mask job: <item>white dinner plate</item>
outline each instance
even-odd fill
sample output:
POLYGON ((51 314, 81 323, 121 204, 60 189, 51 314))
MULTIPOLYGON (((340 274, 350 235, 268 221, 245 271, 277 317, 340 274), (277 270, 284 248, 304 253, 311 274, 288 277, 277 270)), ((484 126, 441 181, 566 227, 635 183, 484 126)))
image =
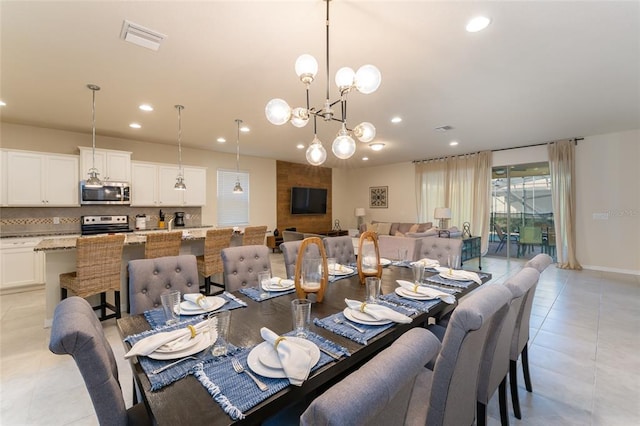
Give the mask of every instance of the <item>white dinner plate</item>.
MULTIPOLYGON (((269 368, 278 369, 282 368, 281 362, 276 351, 270 343, 264 342, 258 346, 263 346, 258 353, 258 358, 261 363, 269 368)), ((293 337, 288 337, 287 335, 286 339, 291 342, 308 349, 312 359, 317 355, 319 360, 320 351, 317 346, 312 342, 303 338, 293 337)))
POLYGON ((383 267, 391 264, 391 260, 384 258, 380 258, 380 263, 383 267))
POLYGON ((472 281, 472 279, 465 277, 455 275, 449 275, 449 273, 447 272, 440 272, 439 274, 442 278, 459 281, 472 281))
MULTIPOLYGON (((261 353, 268 350, 274 351, 272 347, 268 342, 263 342, 252 349, 247 358, 247 364, 252 371, 265 377, 272 378, 286 378, 287 376, 282 368, 271 368, 264 364, 260 361, 261 353)), ((320 358, 320 351, 318 347, 311 342, 308 342, 312 344, 315 349, 312 355, 312 365, 316 365, 320 358)))
POLYGON ((184 301, 180 303, 180 312, 177 313, 180 315, 197 315, 207 313, 215 310, 220 308, 227 302, 224 298, 216 296, 207 296, 207 300, 211 305, 211 307, 207 309, 203 309, 199 306, 193 303, 188 301, 184 301))
POLYGON ((289 285, 285 286, 277 286, 279 285, 272 286, 274 285, 265 286, 266 291, 278 292, 283 291, 287 291, 295 288, 295 282, 294 282, 289 285))
POLYGON ((217 331, 214 330, 209 333, 198 334, 194 339, 194 340, 200 336, 198 344, 189 347, 189 348, 178 351, 164 353, 155 351, 148 355, 149 358, 160 360, 168 360, 182 358, 199 352, 211 346, 217 338, 217 331))
POLYGON ((355 271, 351 268, 343 265, 336 265, 336 268, 332 271, 334 275, 339 276, 352 274, 355 271))
POLYGON ((407 290, 402 287, 398 287, 395 289, 395 293, 402 297, 409 298, 407 299, 424 300, 434 300, 438 298, 439 297, 433 297, 426 295, 421 294, 410 291, 407 290))
MULTIPOLYGON (((205 333, 200 333, 202 334, 197 334, 194 338, 190 338, 190 336, 184 336, 184 342, 181 346, 181 350, 187 350, 193 346, 200 343, 205 333)), ((176 351, 174 349, 170 349, 168 345, 162 345, 153 352, 160 353, 171 353, 176 351)))
POLYGON ((366 325, 384 325, 388 324, 392 322, 391 320, 377 320, 365 313, 360 312, 347 307, 344 309, 343 313, 348 320, 361 324, 366 325))

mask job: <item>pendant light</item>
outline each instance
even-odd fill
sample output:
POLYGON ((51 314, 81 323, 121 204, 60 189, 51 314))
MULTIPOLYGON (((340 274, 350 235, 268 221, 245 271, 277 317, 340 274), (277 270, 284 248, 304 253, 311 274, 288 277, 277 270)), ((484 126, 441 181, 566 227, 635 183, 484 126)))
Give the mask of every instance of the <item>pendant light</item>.
POLYGON ((184 182, 184 178, 182 165, 181 150, 181 138, 182 134, 181 119, 181 112, 185 107, 181 105, 174 105, 178 112, 178 150, 179 156, 178 161, 179 159, 178 166, 179 167, 178 174, 174 188, 175 190, 179 190, 183 191, 186 190, 186 186, 184 182))
POLYGON ((100 87, 94 84, 87 84, 87 88, 92 91, 92 166, 88 172, 89 177, 85 183, 85 187, 102 187, 103 185, 101 181, 98 177, 99 173, 95 166, 95 151, 96 141, 95 106, 95 97, 96 91, 100 91, 100 87))
POLYGON ((239 145, 240 129, 240 125, 243 121, 239 119, 234 120, 237 124, 237 138, 236 161, 236 165, 237 177, 235 185, 233 189, 233 193, 236 194, 241 194, 244 192, 242 187, 240 183, 239 174, 239 145))

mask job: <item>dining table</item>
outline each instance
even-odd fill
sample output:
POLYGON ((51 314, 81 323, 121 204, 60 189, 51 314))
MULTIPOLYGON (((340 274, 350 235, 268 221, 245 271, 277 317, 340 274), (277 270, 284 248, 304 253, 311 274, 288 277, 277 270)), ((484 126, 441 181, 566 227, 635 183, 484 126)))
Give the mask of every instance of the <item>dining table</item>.
MULTIPOLYGON (((396 262, 384 267, 381 279, 381 302, 393 308, 403 309, 413 320, 409 323, 394 323, 364 341, 350 338, 348 333, 339 334, 323 326, 329 319, 341 314, 346 307, 345 299, 362 301, 365 296, 365 286, 361 284, 357 274, 344 277, 336 277, 327 284, 322 303, 312 303, 310 333, 342 349, 339 353, 339 359, 331 358, 329 362, 311 371, 308 378, 299 386, 287 385, 254 406, 244 411, 241 417, 235 419, 226 412, 194 374, 189 374, 158 389, 153 390, 148 373, 143 367, 139 357, 130 358, 134 378, 143 400, 157 425, 194 424, 202 425, 260 424, 292 404, 302 401, 310 402, 314 397, 358 368, 411 328, 425 326, 431 318, 438 318, 455 308, 456 304, 448 304, 440 300, 431 301, 426 309, 413 309, 411 304, 404 306, 395 291, 398 286, 396 280, 413 281, 413 273, 408 264, 396 262)), ((279 296, 257 301, 239 291, 228 295, 242 305, 230 311, 231 315, 228 341, 233 348, 252 348, 264 341, 260 331, 263 326, 278 334, 288 333, 292 331, 291 301, 297 298, 296 292, 284 292, 279 296)), ((117 326, 127 351, 131 348, 130 337, 143 334, 152 329, 147 315, 141 314, 117 319, 117 326)), ((440 277, 437 271, 427 269, 424 276, 425 282, 435 288, 450 289, 457 299, 477 288, 479 284, 471 281, 459 286, 455 283, 450 287, 440 277)), ((483 284, 491 280, 491 273, 477 272, 483 284)), ((245 379, 243 374, 237 374, 238 380, 245 379)))

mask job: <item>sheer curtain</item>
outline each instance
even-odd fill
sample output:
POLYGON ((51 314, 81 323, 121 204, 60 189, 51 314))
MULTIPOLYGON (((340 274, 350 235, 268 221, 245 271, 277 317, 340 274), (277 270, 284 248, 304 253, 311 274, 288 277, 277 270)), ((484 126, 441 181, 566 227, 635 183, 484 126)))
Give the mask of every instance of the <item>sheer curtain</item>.
POLYGON ((548 147, 551 181, 551 189, 555 228, 556 236, 557 266, 564 269, 582 269, 576 257, 575 249, 576 245, 576 235, 575 231, 576 221, 575 176, 575 142, 570 140, 549 143, 548 147))
POLYGON ((486 253, 488 246, 490 190, 491 170, 491 155, 489 151, 478 153, 425 161, 416 165, 416 197, 418 204, 418 214, 421 222, 431 221, 436 223, 433 214, 435 207, 450 207, 452 214, 451 223, 461 228, 464 222, 470 222, 472 235, 482 237, 482 252, 486 253))

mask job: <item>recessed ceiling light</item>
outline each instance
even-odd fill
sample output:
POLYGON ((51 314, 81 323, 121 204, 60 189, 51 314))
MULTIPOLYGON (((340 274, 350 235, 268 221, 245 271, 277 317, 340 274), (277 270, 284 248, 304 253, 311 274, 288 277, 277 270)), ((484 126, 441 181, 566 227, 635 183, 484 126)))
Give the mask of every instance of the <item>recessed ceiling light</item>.
POLYGON ((300 143, 296 145, 296 148, 299 149, 304 149, 305 147, 305 145, 301 143, 300 143))
POLYGON ((154 109, 151 105, 145 104, 141 104, 138 109, 149 112, 154 110, 154 109))
POLYGON ((370 159, 368 157, 364 157, 363 156, 362 161, 367 161, 370 159))
POLYGON ((240 131, 245 133, 250 131, 250 128, 247 126, 242 126, 241 128, 240 126, 240 131))
POLYGON ((434 128, 435 131, 444 132, 448 131, 453 129, 453 127, 449 125, 443 125, 445 126, 441 126, 434 128))
POLYGON ((220 138, 217 138, 217 142, 220 143, 225 143, 226 141, 226 139, 222 137, 218 137, 220 138))
POLYGON ((142 126, 140 124, 136 123, 132 123, 128 125, 130 126, 128 127, 135 129, 140 129, 142 126))
POLYGON ((373 143, 369 144, 369 146, 372 150, 377 151, 379 151, 383 149, 385 145, 384 143, 376 142, 377 143, 373 143))
POLYGON ((402 118, 397 116, 391 119, 391 122, 395 124, 402 122, 402 118))
POLYGON ((483 16, 479 16, 472 19, 467 23, 466 27, 466 31, 471 32, 477 32, 487 28, 491 21, 489 18, 483 16))
POLYGON ((0 106, 6 106, 6 103, 4 101, 0 100, 0 106))
POLYGON ((448 144, 451 146, 456 146, 460 143, 457 141, 452 141, 448 144))

